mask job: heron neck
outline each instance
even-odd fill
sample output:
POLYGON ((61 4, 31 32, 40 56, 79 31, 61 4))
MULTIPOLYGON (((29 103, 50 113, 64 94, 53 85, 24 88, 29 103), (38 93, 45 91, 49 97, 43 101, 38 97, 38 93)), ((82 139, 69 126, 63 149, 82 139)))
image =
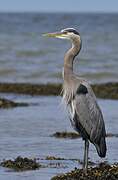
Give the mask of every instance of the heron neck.
POLYGON ((80 38, 75 38, 77 39, 73 39, 72 42, 72 48, 68 50, 66 54, 65 53, 64 62, 64 80, 68 78, 70 74, 71 76, 73 73, 73 62, 75 58, 78 54, 81 48, 81 42, 80 38))

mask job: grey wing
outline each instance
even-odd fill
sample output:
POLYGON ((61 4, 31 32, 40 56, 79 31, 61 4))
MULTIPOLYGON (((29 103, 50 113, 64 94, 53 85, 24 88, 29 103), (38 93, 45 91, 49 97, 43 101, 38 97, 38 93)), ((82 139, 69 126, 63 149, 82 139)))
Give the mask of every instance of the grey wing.
POLYGON ((102 114, 100 109, 98 105, 94 94, 90 86, 88 84, 87 87, 84 85, 80 85, 78 90, 72 102, 72 106, 74 110, 73 110, 75 113, 75 119, 73 119, 74 122, 76 127, 80 125, 83 130, 92 143, 96 143, 100 141, 101 136, 105 136, 106 135, 104 122, 102 114), (81 87, 83 88, 80 88, 81 87))

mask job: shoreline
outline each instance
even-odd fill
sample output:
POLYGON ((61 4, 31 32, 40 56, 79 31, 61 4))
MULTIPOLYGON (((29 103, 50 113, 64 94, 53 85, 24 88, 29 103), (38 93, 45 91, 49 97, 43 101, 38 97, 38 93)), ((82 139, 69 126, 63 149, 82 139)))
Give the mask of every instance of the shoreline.
MULTIPOLYGON (((52 177, 51 176, 51 180, 91 180, 95 179, 104 180, 117 180, 118 178, 118 163, 110 164, 105 162, 97 164, 92 163, 94 162, 89 161, 89 166, 86 174, 85 171, 83 169, 75 167, 74 169, 69 171, 70 172, 62 173, 58 174, 52 177)), ((63 161, 66 160, 64 161, 69 160, 60 157, 52 156, 47 156, 44 158, 43 159, 39 158, 31 158, 18 156, 14 159, 3 160, 0 164, 1 167, 6 168, 10 170, 10 169, 14 172, 18 172, 29 171, 34 170, 32 171, 38 170, 42 168, 65 168, 69 166, 65 165, 63 161), (45 160, 51 162, 46 164, 40 162, 42 161, 40 160, 45 160)), ((76 161, 81 164, 83 164, 83 162, 78 159, 70 159, 70 161, 76 161)))
MULTIPOLYGON (((52 96, 50 95, 56 96, 61 95, 62 85, 63 84, 39 84, 21 83, 0 83, 0 93, 12 93, 19 94, 32 95, 32 96, 37 95, 52 96)), ((110 83, 95 84, 91 85, 95 94, 98 98, 109 99, 118 99, 118 82, 108 82, 110 83)))

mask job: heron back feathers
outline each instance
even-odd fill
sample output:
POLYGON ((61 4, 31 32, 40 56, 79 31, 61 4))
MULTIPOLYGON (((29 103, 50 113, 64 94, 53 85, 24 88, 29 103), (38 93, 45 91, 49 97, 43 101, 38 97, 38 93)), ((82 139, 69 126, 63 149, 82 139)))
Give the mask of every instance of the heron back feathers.
POLYGON ((106 143, 105 138, 106 134, 104 122, 103 118, 102 113, 97 103, 96 98, 89 84, 85 81, 82 82, 84 83, 80 83, 77 89, 77 84, 75 85, 76 89, 76 91, 72 90, 72 97, 71 95, 67 96, 69 97, 67 106, 69 107, 69 111, 71 115, 71 122, 74 129, 80 133, 84 140, 85 139, 89 139, 91 143, 93 143, 95 146, 100 157, 105 157, 106 153, 106 143))

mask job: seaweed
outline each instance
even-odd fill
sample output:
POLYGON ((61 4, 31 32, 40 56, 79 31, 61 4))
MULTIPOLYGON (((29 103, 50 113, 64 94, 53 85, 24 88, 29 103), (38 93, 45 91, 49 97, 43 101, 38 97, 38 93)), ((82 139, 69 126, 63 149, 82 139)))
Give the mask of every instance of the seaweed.
MULTIPOLYGON (((81 138, 81 135, 79 133, 73 132, 61 131, 63 132, 57 132, 52 134, 51 137, 59 138, 63 138, 74 139, 81 138)), ((107 132, 106 137, 118 137, 118 134, 108 133, 107 132)))
POLYGON ((24 106, 28 106, 30 104, 26 103, 21 103, 12 101, 7 99, 1 98, 0 99, 0 108, 8 108, 19 107, 20 105, 20 107, 24 106))
POLYGON ((39 162, 38 164, 34 158, 34 160, 27 158, 28 157, 23 158, 20 156, 19 156, 14 160, 3 160, 5 161, 1 162, 1 166, 8 168, 14 169, 15 171, 19 171, 34 170, 38 169, 43 166, 39 164, 39 162))
POLYGON ((66 160, 63 158, 52 156, 46 156, 45 160, 66 160))
POLYGON ((51 135, 52 137, 61 138, 68 138, 73 139, 80 138, 81 137, 79 133, 72 132, 68 132, 65 131, 61 132, 57 132, 51 135))
MULTIPOLYGON (((80 164, 83 165, 83 161, 79 160, 81 159, 77 159, 73 158, 75 159, 65 158, 53 156, 47 156, 46 155, 45 160, 49 160, 54 161, 54 160, 58 161, 56 160, 60 161, 64 160, 65 161, 76 161, 80 164)), ((92 166, 96 165, 94 162, 90 161, 88 161, 88 163, 91 167, 92 166)))
MULTIPOLYGON (((62 84, 39 84, 21 83, 0 83, 0 92, 11 93, 27 94, 30 95, 60 95, 62 88, 62 84)), ((97 97, 101 98, 110 99, 118 99, 118 82, 112 82, 108 83, 98 84, 91 85, 97 97)))
POLYGON ((103 163, 101 163, 98 167, 94 167, 88 168, 88 170, 86 174, 83 169, 78 169, 76 168, 70 172, 68 172, 65 174, 58 175, 51 178, 53 179, 50 180, 96 180, 94 179, 99 180, 118 180, 118 164, 110 165, 103 163))
POLYGON ((48 163, 44 165, 44 163, 42 164, 37 162, 37 160, 39 160, 39 158, 35 159, 30 159, 26 157, 22 158, 24 157, 18 156, 16 159, 12 160, 11 159, 7 160, 3 160, 0 165, 3 167, 7 168, 12 169, 15 171, 21 171, 34 170, 42 168, 66 168, 67 166, 62 162, 57 162, 57 160, 64 160, 64 158, 60 158, 53 156, 46 156, 45 159, 40 159, 41 160, 46 160, 50 161, 48 163), (56 162, 53 161, 56 160, 56 162))

